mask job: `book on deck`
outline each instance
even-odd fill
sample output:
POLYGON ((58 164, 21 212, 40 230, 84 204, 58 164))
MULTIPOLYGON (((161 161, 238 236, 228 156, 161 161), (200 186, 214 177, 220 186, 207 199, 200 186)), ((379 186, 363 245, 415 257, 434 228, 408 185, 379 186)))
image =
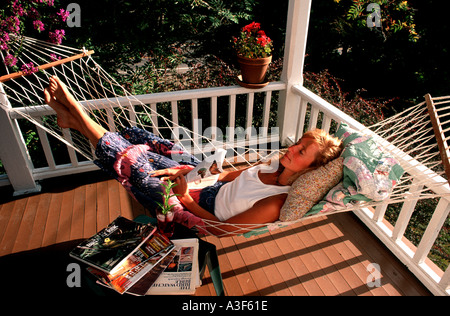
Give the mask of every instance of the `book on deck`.
POLYGON ((154 249, 146 243, 156 231, 156 227, 150 224, 144 224, 135 222, 119 216, 105 228, 100 231, 93 236, 87 239, 82 242, 70 252, 70 256, 106 273, 113 274, 119 269, 123 269, 128 264, 127 261, 132 261, 136 258, 129 258, 134 254, 141 256, 145 253, 154 254, 164 249, 154 249))

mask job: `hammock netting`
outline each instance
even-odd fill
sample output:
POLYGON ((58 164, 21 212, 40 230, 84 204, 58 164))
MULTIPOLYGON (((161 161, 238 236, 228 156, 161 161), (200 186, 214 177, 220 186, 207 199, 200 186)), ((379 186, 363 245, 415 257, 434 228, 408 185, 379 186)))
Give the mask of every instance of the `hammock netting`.
MULTIPOLYGON (((177 119, 173 120, 173 110, 177 103, 166 104, 166 112, 159 110, 156 103, 146 104, 140 100, 140 96, 131 95, 90 56, 91 52, 60 45, 56 45, 25 37, 22 42, 23 50, 18 62, 27 63, 32 62, 36 65, 43 65, 38 72, 28 75, 13 73, 6 67, 0 80, 1 93, 5 93, 9 104, 0 104, 3 109, 9 112, 11 117, 27 119, 88 159, 94 159, 93 148, 84 136, 74 131, 62 130, 57 126, 55 112, 43 101, 43 91, 48 85, 48 78, 53 75, 57 76, 66 84, 70 91, 95 121, 110 131, 117 131, 126 127, 135 126, 150 131, 163 138, 170 139, 201 159, 207 156, 218 148, 226 148, 227 154, 224 165, 235 169, 237 165, 250 165, 262 160, 268 160, 280 154, 280 150, 255 148, 255 146, 240 146, 234 141, 224 141, 205 136, 179 124, 177 119)), ((446 171, 448 160, 447 134, 450 129, 450 97, 441 97, 428 99, 359 132, 371 136, 383 150, 397 159, 405 172, 392 191, 388 198, 381 201, 365 201, 352 204, 333 212, 340 212, 395 203, 401 203, 411 199, 417 200, 447 196, 449 191, 440 189, 448 186, 446 171), (434 109, 435 124, 431 119, 426 103, 434 109)), ((280 227, 288 226, 305 218, 301 218, 292 222, 280 222, 261 224, 232 224, 203 220, 203 227, 198 227, 199 231, 212 233, 217 236, 225 236, 231 234, 257 234, 280 227)), ((311 216, 323 216, 323 212, 311 216)))

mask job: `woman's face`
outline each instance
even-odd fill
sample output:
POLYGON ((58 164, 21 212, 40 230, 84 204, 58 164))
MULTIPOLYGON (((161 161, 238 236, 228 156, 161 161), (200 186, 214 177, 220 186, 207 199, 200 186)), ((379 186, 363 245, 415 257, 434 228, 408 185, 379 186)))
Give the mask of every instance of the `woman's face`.
POLYGON ((312 138, 302 138, 298 143, 289 147, 286 153, 280 160, 280 162, 285 168, 290 170, 294 173, 299 172, 308 168, 315 160, 319 151, 319 147, 312 138))

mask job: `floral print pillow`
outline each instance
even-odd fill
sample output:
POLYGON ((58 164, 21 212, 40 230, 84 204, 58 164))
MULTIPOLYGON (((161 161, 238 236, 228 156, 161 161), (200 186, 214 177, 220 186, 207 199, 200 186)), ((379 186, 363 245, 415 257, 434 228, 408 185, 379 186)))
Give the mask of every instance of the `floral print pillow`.
POLYGON ((292 185, 287 198, 280 212, 280 221, 293 221, 302 217, 316 204, 323 199, 326 194, 341 181, 343 174, 343 158, 339 157, 325 165, 300 176, 296 179, 292 185))

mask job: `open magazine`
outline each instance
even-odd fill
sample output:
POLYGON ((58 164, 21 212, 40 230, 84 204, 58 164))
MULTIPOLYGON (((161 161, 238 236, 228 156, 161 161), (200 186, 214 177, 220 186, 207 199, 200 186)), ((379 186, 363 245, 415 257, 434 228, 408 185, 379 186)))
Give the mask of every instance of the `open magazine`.
POLYGON ((193 189, 200 188, 207 186, 212 185, 216 182, 218 178, 220 173, 223 172, 222 166, 226 155, 226 150, 222 149, 217 149, 213 155, 207 157, 185 176, 188 184, 189 189, 193 189))
POLYGON ((198 260, 199 242, 197 238, 172 240, 175 246, 179 250, 172 262, 168 265, 164 271, 152 285, 146 294, 149 295, 185 295, 194 294, 196 289, 200 284, 198 260))

